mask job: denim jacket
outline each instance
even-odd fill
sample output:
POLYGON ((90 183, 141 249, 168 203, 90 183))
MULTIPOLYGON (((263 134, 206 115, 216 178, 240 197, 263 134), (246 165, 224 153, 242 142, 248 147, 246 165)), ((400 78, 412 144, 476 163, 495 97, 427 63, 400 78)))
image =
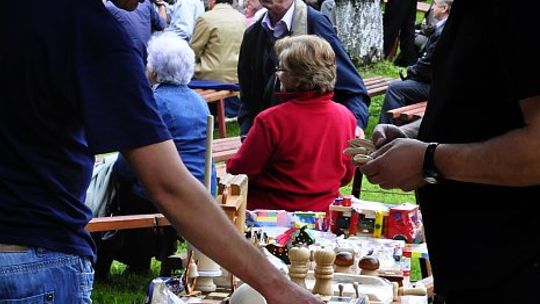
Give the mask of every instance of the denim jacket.
MULTIPOLYGON (((165 124, 168 128, 173 138, 176 147, 183 162, 189 171, 202 183, 204 183, 205 153, 206 151, 206 135, 207 117, 210 113, 206 102, 201 96, 185 85, 180 85, 161 83, 155 89, 154 94, 159 112, 165 124)), ((120 178, 130 178, 134 180, 132 192, 145 198, 144 190, 142 186, 135 178, 124 158, 120 156, 117 162, 115 170, 120 178)), ((214 164, 212 163, 211 193, 214 197, 216 193, 216 173, 214 164)))

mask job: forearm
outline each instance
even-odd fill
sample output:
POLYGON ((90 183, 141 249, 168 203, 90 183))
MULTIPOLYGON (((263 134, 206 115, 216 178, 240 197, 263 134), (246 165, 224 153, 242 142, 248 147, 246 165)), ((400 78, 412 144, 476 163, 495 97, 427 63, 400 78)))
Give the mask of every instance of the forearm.
POLYGON ((445 178, 453 180, 507 186, 523 186, 540 185, 540 158, 538 152, 540 148, 540 97, 535 97, 522 102, 522 109, 525 118, 526 126, 506 133, 483 142, 467 144, 443 144, 438 147, 435 154, 435 164, 445 178))
POLYGON ((518 129, 484 142, 468 144, 443 144, 438 147, 435 154, 435 164, 445 178, 453 180, 505 186, 527 186, 540 184, 540 160, 538 152, 540 148, 540 141, 537 134, 535 139, 527 129, 518 129))
POLYGON ((158 207, 170 221, 179 233, 212 259, 260 291, 266 296, 271 293, 270 289, 286 285, 286 280, 266 259, 255 247, 245 240, 229 221, 205 188, 192 176, 179 159, 175 148, 171 141, 165 142, 132 150, 125 153, 126 157, 131 163, 158 207))

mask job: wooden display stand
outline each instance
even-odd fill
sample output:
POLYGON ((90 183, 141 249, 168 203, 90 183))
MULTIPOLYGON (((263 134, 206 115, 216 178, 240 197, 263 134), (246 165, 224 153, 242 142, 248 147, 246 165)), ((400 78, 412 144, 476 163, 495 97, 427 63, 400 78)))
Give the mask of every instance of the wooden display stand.
POLYGON ((218 194, 217 201, 225 212, 227 216, 243 235, 245 229, 245 215, 247 202, 248 186, 248 180, 247 176, 243 174, 237 175, 228 174, 220 178, 218 185, 218 194))

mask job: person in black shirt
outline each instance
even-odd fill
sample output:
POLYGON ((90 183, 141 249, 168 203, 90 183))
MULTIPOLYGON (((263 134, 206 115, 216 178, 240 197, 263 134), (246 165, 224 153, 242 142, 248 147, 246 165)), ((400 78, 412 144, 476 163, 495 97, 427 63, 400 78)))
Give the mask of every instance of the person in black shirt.
POLYGON ((433 273, 435 292, 445 298, 445 303, 538 303, 537 286, 540 281, 540 230, 537 219, 540 209, 537 200, 540 194, 540 78, 535 74, 540 68, 540 63, 536 58, 540 51, 540 47, 534 38, 538 36, 537 28, 530 25, 540 10, 540 2, 533 0, 514 2, 500 0, 487 2, 479 1, 455 0, 448 20, 433 57, 433 78, 430 96, 425 115, 421 123, 406 126, 400 129, 392 125, 378 125, 372 138, 378 150, 372 154, 373 160, 359 167, 369 181, 385 188, 399 188, 407 191, 415 189, 423 215, 426 237, 433 273))

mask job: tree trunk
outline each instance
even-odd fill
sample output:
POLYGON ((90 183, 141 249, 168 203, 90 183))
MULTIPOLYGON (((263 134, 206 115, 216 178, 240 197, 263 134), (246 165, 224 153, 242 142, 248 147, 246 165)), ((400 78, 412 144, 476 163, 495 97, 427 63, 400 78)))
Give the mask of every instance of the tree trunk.
POLYGON ((336 24, 338 35, 351 58, 355 61, 361 64, 369 64, 383 59, 383 31, 382 14, 380 6, 380 0, 336 0, 336 24))

